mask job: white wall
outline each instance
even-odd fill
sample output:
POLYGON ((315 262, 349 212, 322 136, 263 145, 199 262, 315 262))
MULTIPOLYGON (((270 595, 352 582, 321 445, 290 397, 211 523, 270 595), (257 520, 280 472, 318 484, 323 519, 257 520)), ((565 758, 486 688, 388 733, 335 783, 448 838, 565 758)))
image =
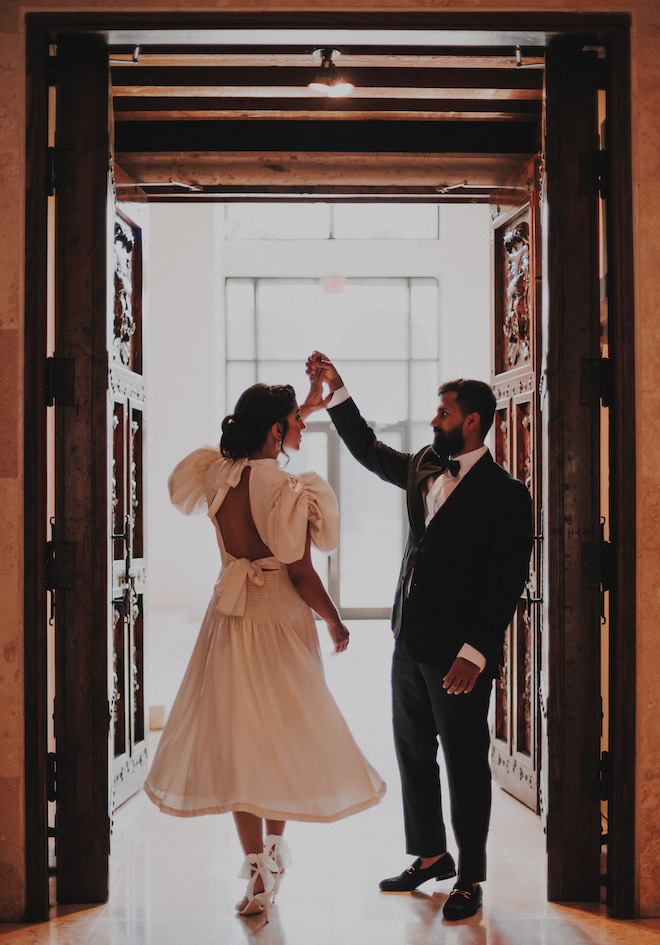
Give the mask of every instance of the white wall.
POLYGON ((439 269, 440 299, 440 381, 454 380, 460 377, 478 379, 491 383, 491 337, 490 332, 491 310, 490 275, 490 212, 488 206, 452 204, 442 208, 442 221, 439 269))
POLYGON ((221 255, 216 252, 214 207, 165 206, 156 204, 150 207, 150 237, 145 284, 150 316, 147 367, 147 527, 150 612, 183 610, 198 618, 203 613, 213 583, 220 567, 214 535, 204 516, 184 517, 170 505, 166 479, 178 461, 198 446, 219 443, 221 419, 225 412, 219 391, 224 356, 223 305, 217 286, 222 280, 221 255))

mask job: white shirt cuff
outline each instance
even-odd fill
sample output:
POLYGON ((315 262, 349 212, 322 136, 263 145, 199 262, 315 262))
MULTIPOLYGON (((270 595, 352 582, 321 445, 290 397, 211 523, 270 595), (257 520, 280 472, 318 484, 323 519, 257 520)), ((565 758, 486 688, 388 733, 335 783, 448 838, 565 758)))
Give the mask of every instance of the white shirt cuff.
POLYGON ((350 394, 345 386, 343 386, 334 392, 331 399, 327 405, 326 409, 332 409, 350 398, 350 394))
POLYGON ((465 659, 474 664, 479 668, 480 672, 485 668, 487 662, 485 657, 476 649, 469 644, 465 643, 458 652, 457 657, 465 659))

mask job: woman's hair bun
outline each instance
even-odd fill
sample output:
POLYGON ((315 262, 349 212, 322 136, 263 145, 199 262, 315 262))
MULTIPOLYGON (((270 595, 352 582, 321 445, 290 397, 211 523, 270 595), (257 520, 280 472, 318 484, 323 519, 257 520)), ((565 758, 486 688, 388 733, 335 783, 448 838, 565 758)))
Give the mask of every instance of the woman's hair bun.
POLYGON ((294 389, 288 385, 269 386, 264 384, 255 384, 249 388, 239 397, 233 414, 226 416, 222 422, 221 453, 227 458, 234 460, 245 458, 262 448, 268 436, 268 432, 275 423, 282 423, 284 439, 288 428, 288 417, 294 408, 296 402, 294 389))

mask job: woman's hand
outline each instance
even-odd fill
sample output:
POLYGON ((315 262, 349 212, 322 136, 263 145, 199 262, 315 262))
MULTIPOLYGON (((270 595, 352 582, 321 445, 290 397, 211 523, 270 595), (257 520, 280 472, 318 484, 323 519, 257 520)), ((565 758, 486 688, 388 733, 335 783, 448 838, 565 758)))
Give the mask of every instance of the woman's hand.
POLYGON ((338 620, 334 621, 326 621, 331 638, 335 646, 335 653, 340 653, 346 650, 349 642, 349 633, 346 627, 338 620))
POLYGON ((323 372, 320 366, 314 367, 310 370, 308 361, 307 372, 310 378, 310 390, 305 401, 299 406, 301 417, 304 419, 312 413, 326 407, 332 397, 332 391, 326 396, 323 395, 323 372))

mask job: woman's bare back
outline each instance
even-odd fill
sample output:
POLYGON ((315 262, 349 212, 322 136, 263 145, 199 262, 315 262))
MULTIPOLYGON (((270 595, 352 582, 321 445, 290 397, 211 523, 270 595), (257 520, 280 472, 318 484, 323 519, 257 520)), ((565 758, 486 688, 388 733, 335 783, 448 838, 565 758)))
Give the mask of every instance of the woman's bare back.
POLYGON ((272 552, 261 539, 254 523, 250 507, 249 492, 250 467, 248 465, 243 472, 239 484, 234 488, 230 489, 216 514, 216 518, 221 532, 225 550, 235 558, 246 558, 253 560, 272 556, 272 552))

